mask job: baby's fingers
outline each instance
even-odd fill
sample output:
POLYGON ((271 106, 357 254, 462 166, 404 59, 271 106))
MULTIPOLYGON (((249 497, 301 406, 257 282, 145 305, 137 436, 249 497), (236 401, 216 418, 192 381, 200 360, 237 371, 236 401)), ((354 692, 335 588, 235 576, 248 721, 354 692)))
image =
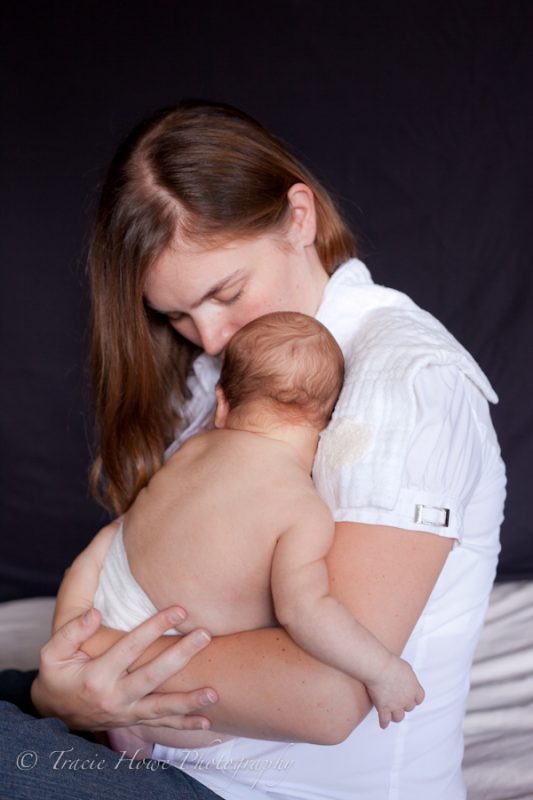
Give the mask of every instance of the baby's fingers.
POLYGON ((405 711, 403 710, 394 710, 391 715, 392 721, 396 722, 397 723, 402 722, 405 717, 405 711))
POLYGON ((378 710, 378 715, 380 728, 386 729, 389 724, 391 720, 391 714, 390 710, 378 710))

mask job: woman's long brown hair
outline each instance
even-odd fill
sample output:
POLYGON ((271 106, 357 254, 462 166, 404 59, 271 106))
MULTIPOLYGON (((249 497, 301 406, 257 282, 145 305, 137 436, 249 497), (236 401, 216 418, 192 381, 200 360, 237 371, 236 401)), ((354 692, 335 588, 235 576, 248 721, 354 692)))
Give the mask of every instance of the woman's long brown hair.
POLYGON ((172 240, 193 241, 214 245, 236 238, 251 237, 280 229, 288 215, 287 191, 296 182, 305 182, 314 193, 317 216, 317 236, 315 245, 322 264, 329 273, 355 253, 354 239, 325 190, 280 142, 249 116, 229 106, 186 100, 173 108, 161 111, 139 125, 121 145, 109 169, 101 195, 89 258, 92 295, 92 335, 91 358, 96 416, 100 447, 90 476, 94 495, 110 509, 123 513, 162 463, 165 447, 171 442, 180 419, 179 407, 188 396, 186 381, 192 362, 200 350, 174 332, 164 317, 147 308, 142 299, 147 271, 172 240))

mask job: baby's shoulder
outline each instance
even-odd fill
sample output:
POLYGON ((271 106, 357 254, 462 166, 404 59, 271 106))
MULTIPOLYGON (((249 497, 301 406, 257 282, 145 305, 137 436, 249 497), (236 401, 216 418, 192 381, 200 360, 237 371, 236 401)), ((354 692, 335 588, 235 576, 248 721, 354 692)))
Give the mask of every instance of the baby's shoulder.
POLYGON ((300 479, 285 485, 284 490, 284 503, 291 523, 300 522, 308 527, 312 526, 323 528, 333 522, 332 513, 328 505, 320 495, 310 477, 302 472, 300 479))

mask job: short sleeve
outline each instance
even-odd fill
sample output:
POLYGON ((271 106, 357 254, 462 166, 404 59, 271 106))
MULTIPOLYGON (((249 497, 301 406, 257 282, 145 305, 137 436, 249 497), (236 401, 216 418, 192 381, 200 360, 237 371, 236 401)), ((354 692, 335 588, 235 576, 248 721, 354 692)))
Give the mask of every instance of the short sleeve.
POLYGON ((465 510, 480 478, 483 460, 483 444, 479 423, 479 415, 488 414, 487 402, 480 392, 459 369, 451 366, 429 366, 422 369, 415 378, 414 387, 416 402, 416 423, 409 440, 400 490, 396 505, 391 509, 365 507, 340 509, 335 516, 337 521, 365 522, 427 532, 455 539, 454 547, 462 541, 465 510))

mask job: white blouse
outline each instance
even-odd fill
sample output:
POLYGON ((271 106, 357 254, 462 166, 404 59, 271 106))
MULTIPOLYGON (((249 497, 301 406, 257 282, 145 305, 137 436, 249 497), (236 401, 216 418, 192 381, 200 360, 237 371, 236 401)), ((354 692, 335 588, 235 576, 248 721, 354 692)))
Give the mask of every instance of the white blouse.
POLYGON ((476 387, 455 367, 429 366, 419 372, 414 383, 416 399, 416 424, 409 441, 400 492, 395 506, 391 509, 364 507, 336 509, 335 516, 336 521, 354 521, 354 513, 360 522, 426 531, 441 536, 455 538, 454 547, 463 539, 465 510, 479 480, 483 464, 479 457, 485 443, 494 449, 495 454, 499 454, 497 440, 491 422, 488 404, 476 387), (423 506, 421 519, 415 523, 416 506, 423 506), (442 525, 447 515, 448 526, 442 525))
MULTIPOLYGON (((461 770, 463 747, 462 723, 469 684, 469 670, 483 622, 496 569, 505 492, 505 471, 484 393, 455 365, 423 366, 413 379, 414 424, 408 438, 396 503, 392 507, 351 504, 349 488, 339 493, 340 480, 346 486, 347 471, 355 484, 368 447, 359 422, 347 451, 338 458, 339 479, 317 484, 337 520, 385 525, 408 531, 417 530, 454 539, 454 546, 402 654, 414 669, 425 690, 427 699, 401 722, 381 731, 375 708, 342 744, 331 746, 276 742, 239 738, 199 751, 177 750, 156 745, 153 757, 178 766, 227 800, 355 800, 463 800, 466 796, 461 770), (342 507, 334 501, 342 495, 342 507)), ((187 420, 177 444, 204 426, 213 412, 213 389, 219 373, 219 362, 205 355, 198 358, 189 382, 194 395, 185 408, 187 420)), ((344 422, 343 441, 357 409, 343 408, 343 416, 334 420, 338 430, 344 422)), ((329 475, 335 472, 335 463, 330 463, 329 475)))

